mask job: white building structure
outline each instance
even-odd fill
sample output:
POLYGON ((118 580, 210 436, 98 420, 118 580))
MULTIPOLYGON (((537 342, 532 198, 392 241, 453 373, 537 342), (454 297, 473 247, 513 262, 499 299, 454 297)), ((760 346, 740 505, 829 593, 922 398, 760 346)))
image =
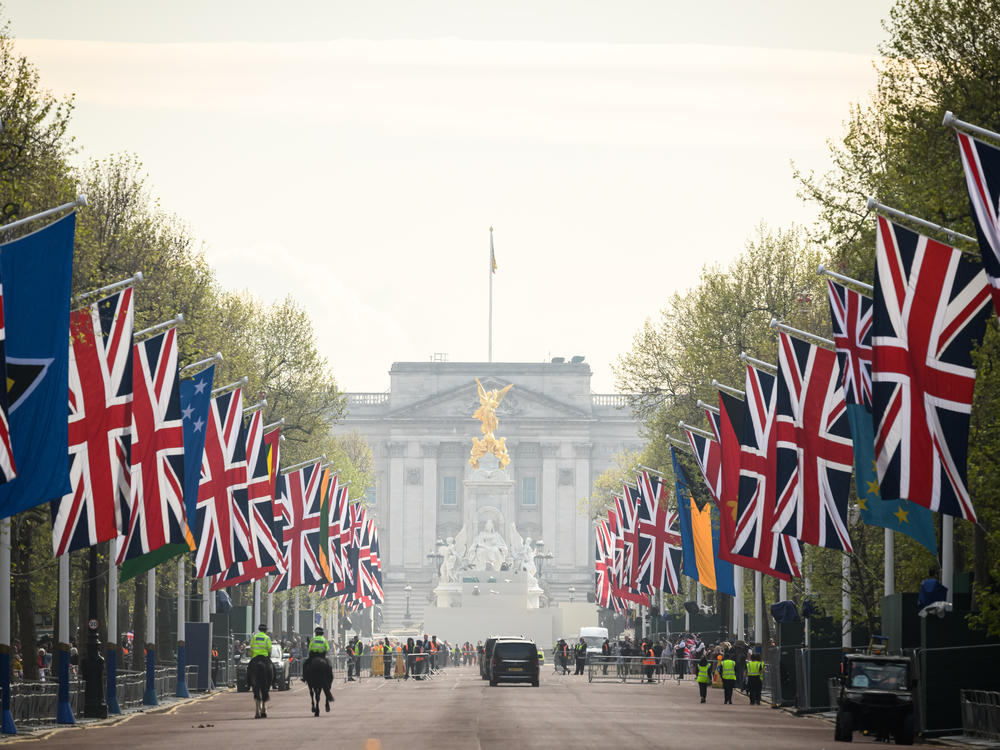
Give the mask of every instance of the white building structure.
POLYGON ((591 367, 576 356, 569 363, 558 358, 549 363, 396 362, 390 369, 390 389, 383 393, 347 393, 348 417, 334 427, 334 434, 358 433, 370 443, 374 457, 375 486, 368 491, 367 502, 374 506, 379 527, 385 592, 384 629, 403 628, 404 622, 421 623, 425 605, 432 596, 440 564, 438 541, 457 535, 466 520, 465 491, 473 470, 468 461, 473 437, 478 437, 480 423, 472 417, 479 404, 476 377, 486 389, 514 386, 497 408, 497 437, 504 437, 511 460, 506 472, 514 484, 505 508, 499 509, 507 523, 515 523, 519 533, 536 541, 536 551, 553 556, 542 561, 541 580, 553 601, 569 601, 573 585, 578 602, 593 588, 594 533, 583 506, 597 476, 613 465, 616 453, 641 450, 640 427, 624 396, 591 393, 591 367))

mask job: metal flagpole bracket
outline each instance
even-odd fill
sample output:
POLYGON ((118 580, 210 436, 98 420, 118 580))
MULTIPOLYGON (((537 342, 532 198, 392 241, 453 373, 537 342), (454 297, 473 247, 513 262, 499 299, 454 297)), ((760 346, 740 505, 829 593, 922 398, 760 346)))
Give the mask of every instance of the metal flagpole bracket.
POLYGON ((286 468, 281 469, 281 474, 287 474, 295 471, 317 462, 321 463, 321 464, 327 460, 326 454, 321 455, 321 456, 298 463, 286 468))
POLYGON ((943 120, 943 126, 952 128, 972 136, 991 139, 1000 144, 1000 134, 982 127, 963 121, 955 117, 951 111, 946 111, 943 120))
POLYGON ((194 370, 190 376, 192 377, 208 367, 223 361, 223 355, 221 352, 217 352, 212 356, 190 364, 180 369, 182 375, 190 370, 194 370))
POLYGON ((0 235, 32 222, 40 220, 64 211, 77 209, 88 205, 86 195, 82 194, 77 196, 74 200, 61 205, 15 221, 0 227, 0 235))
POLYGON ((826 348, 831 350, 835 350, 835 342, 831 340, 781 323, 774 318, 772 318, 769 325, 771 329, 783 332, 793 337, 801 339, 809 343, 826 348))
POLYGON ((950 244, 954 244, 955 240, 959 239, 971 244, 978 248, 978 241, 970 236, 912 215, 877 202, 873 197, 868 197, 866 205, 868 210, 890 219, 909 222, 926 230, 936 232, 945 236, 950 244))
POLYGON ((704 402, 698 398, 697 403, 697 407, 705 409, 715 414, 720 414, 720 411, 718 407, 704 402))
POLYGON ((263 399, 259 402, 249 407, 245 407, 243 411, 244 416, 246 416, 262 409, 267 406, 267 399, 263 399))
POLYGON ((78 304, 89 298, 100 295, 104 295, 135 284, 142 283, 144 280, 143 272, 139 271, 129 278, 110 284, 100 288, 82 293, 76 296, 73 300, 74 304, 78 304))
POLYGON ((842 274, 833 271, 820 264, 817 269, 817 274, 827 276, 843 283, 855 286, 869 294, 864 296, 870 296, 873 291, 873 286, 864 282, 842 274))
POLYGON ((713 378, 712 383, 712 387, 740 399, 745 399, 745 391, 721 383, 713 378))
POLYGON ((178 313, 174 318, 155 325, 134 333, 133 337, 133 341, 137 341, 142 338, 146 338, 166 329, 184 323, 184 317, 182 313, 178 313))
POLYGON ((686 430, 709 439, 715 439, 715 436, 707 431, 687 424, 682 420, 678 422, 678 426, 682 429, 686 430))
POLYGON ((262 431, 267 432, 278 427, 284 426, 285 422, 285 417, 278 420, 269 424, 263 426, 262 431))
POLYGON ((770 373, 771 375, 776 374, 778 369, 776 365, 764 361, 747 355, 746 352, 742 352, 739 356, 740 361, 753 366, 770 373))
POLYGON ((690 453, 693 453, 691 446, 687 443, 676 438, 668 434, 665 436, 668 441, 678 448, 686 451, 690 453))
POLYGON ((666 476, 663 472, 644 465, 640 463, 635 466, 632 470, 636 470, 640 469, 659 476, 666 476))
POLYGON ((248 377, 244 376, 238 380, 224 386, 212 390, 210 395, 214 397, 245 386, 248 384, 248 377))

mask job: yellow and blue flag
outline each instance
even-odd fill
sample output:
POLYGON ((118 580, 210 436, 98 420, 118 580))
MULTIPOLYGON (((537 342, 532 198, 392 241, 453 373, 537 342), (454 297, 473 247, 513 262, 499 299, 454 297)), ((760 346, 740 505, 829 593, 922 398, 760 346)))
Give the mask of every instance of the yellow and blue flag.
POLYGON ((682 573, 697 581, 707 588, 731 595, 735 594, 733 571, 732 565, 719 557, 719 520, 713 503, 707 501, 700 509, 695 500, 675 450, 671 447, 679 520, 682 542, 682 573))

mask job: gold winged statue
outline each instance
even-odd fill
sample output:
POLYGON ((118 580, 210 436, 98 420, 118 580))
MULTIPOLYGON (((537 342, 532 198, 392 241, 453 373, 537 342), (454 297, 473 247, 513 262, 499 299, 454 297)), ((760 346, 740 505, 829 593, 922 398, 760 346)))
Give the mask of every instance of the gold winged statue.
POLYGON ((509 384, 502 389, 494 389, 486 391, 477 377, 478 394, 481 406, 472 414, 474 418, 480 420, 483 438, 473 438, 473 446, 471 450, 469 462, 472 467, 478 469, 480 459, 489 453, 497 457, 500 467, 505 468, 510 462, 504 438, 496 438, 494 433, 498 425, 496 410, 508 391, 512 388, 514 384, 509 384))

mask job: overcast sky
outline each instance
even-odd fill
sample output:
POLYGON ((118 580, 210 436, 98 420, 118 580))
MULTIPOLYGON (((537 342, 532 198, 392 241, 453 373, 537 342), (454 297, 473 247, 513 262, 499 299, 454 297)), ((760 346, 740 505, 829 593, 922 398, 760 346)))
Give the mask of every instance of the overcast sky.
POLYGON ((777 227, 811 220, 814 210, 797 199, 790 161, 804 168, 826 169, 826 140, 839 138, 850 102, 863 100, 874 85, 872 66, 889 0, 844 0, 834 5, 806 0, 670 2, 666 0, 566 0, 335 2, 65 0, 7 0, 3 6, 19 48, 39 67, 44 87, 77 97, 72 129, 85 159, 131 150, 143 160, 161 205, 188 222, 226 287, 247 289, 269 301, 291 294, 311 313, 324 352, 342 388, 353 391, 384 391, 392 361, 422 361, 439 351, 454 361, 486 360, 489 227, 495 226, 494 360, 535 362, 582 353, 594 370, 594 391, 613 391, 612 366, 647 317, 655 316, 672 292, 693 285, 703 264, 732 260, 760 220, 777 227))

